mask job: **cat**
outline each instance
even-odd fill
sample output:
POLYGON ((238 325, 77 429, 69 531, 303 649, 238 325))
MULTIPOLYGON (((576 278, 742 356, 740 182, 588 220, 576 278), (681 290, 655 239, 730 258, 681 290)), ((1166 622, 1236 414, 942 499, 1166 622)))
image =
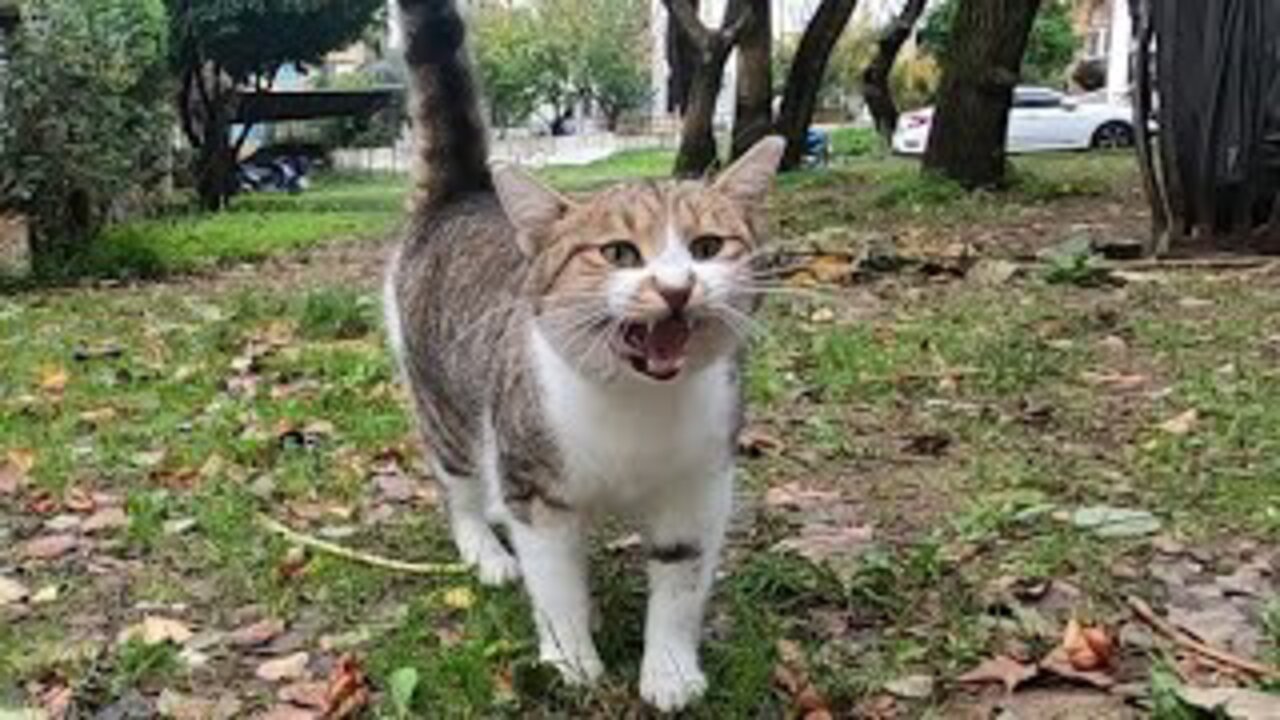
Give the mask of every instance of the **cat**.
POLYGON ((570 683, 589 684, 604 672, 593 639, 585 535, 593 518, 605 513, 623 513, 644 528, 650 586, 639 691, 645 701, 664 712, 685 707, 707 688, 697 655, 703 615, 730 513, 736 435, 741 422, 740 363, 760 293, 752 281, 752 259, 764 240, 763 204, 785 145, 779 137, 765 138, 712 181, 648 181, 612 186, 583 199, 567 198, 516 167, 488 163, 486 131, 464 41, 464 23, 452 0, 398 0, 409 71, 416 163, 409 222, 386 275, 384 303, 392 349, 411 394, 433 473, 443 486, 453 539, 464 562, 488 585, 522 579, 533 609, 541 660, 554 665, 570 683), (505 527, 514 555, 494 531, 505 527))

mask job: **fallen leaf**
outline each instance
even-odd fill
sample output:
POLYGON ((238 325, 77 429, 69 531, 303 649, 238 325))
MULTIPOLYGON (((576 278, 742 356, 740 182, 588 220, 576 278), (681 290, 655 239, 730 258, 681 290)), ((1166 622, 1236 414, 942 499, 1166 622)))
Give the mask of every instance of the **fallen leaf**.
POLYGON ((1113 643, 1105 630, 1097 627, 1085 627, 1073 618, 1068 621, 1063 634, 1061 645, 1072 668, 1079 671, 1094 671, 1108 666, 1111 662, 1113 643))
POLYGON ((135 453, 131 458, 134 465, 141 468, 150 469, 160 466, 164 461, 167 455, 166 449, 157 449, 156 450, 146 451, 135 453))
POLYGON ((475 595, 468 587, 454 587, 445 591, 442 598, 444 604, 449 608, 463 610, 471 608, 475 602, 475 595))
POLYGON ((1178 436, 1186 435, 1194 431, 1200 419, 1198 410, 1192 408, 1160 424, 1159 429, 1166 433, 1178 436))
POLYGON ((89 425, 98 426, 104 425, 116 419, 119 413, 112 407, 103 407, 97 409, 84 411, 79 414, 79 420, 89 425))
POLYGON ((1099 373, 1089 371, 1081 372, 1081 379, 1088 384, 1119 392, 1134 391, 1145 387, 1150 381, 1150 377, 1143 374, 1104 372, 1099 373))
POLYGON ((25 471, 19 465, 7 460, 0 464, 0 496, 14 495, 28 484, 29 480, 25 471))
POLYGON ((25 586, 17 581, 0 575, 0 607, 19 603, 26 599, 30 593, 29 589, 25 586))
POLYGON ((355 716, 369 703, 370 693, 364 672, 354 656, 348 654, 340 658, 329 677, 328 694, 325 715, 326 720, 341 720, 355 716))
POLYGON ((23 545, 20 554, 30 559, 39 560, 52 560, 67 554, 76 548, 79 542, 76 536, 63 533, 42 536, 29 541, 23 545))
POLYGON ((1007 692, 1012 692, 1021 684, 1035 677, 1040 670, 1036 666, 1023 663, 1003 655, 999 655, 982 661, 977 667, 956 678, 958 682, 968 684, 998 683, 1003 685, 1007 692))
POLYGON ((742 430, 737 439, 737 448, 739 453, 745 456, 756 458, 768 455, 775 455, 781 453, 785 446, 782 441, 759 426, 751 426, 742 430))
POLYGON ((234 647, 245 648, 251 648, 266 644, 284 632, 285 624, 282 620, 273 618, 257 622, 233 631, 227 638, 227 642, 234 647))
POLYGON ((125 527, 129 524, 129 519, 123 508, 117 507, 107 507, 95 513, 86 519, 81 526, 81 530, 87 534, 92 534, 106 530, 113 530, 125 527))
POLYGON ((833 322, 836 318, 835 312, 831 309, 826 307, 822 307, 814 311, 809 318, 810 322, 817 324, 824 324, 833 322))
POLYGON ((36 463, 36 455, 34 451, 27 449, 14 449, 7 452, 6 457, 6 462, 15 468, 21 474, 27 474, 33 469, 36 463))
POLYGON ((1185 703, 1202 710, 1213 713, 1220 713, 1231 720, 1275 720, 1280 717, 1280 695, 1244 688, 1202 688, 1186 686, 1179 686, 1177 690, 1178 695, 1185 703))
POLYGON ((322 714, 311 710, 300 708, 290 704, 279 704, 270 708, 264 713, 258 716, 255 720, 321 720, 322 714))
POLYGON ((283 687, 277 692, 277 697, 280 701, 306 708, 322 711, 326 710, 328 703, 328 684, 324 682, 304 682, 294 683, 283 687))
POLYGON ((63 369, 58 367, 51 366, 40 369, 39 386, 41 390, 47 393, 55 395, 63 393, 69 381, 69 374, 63 369))
POLYGON ((59 587, 55 584, 51 584, 43 587, 30 596, 30 603, 34 605, 51 603, 56 601, 60 595, 59 587))
POLYGON ((990 286, 997 286, 1005 284, 1014 278, 1023 270, 1017 263, 999 259, 980 259, 970 268, 967 276, 981 285, 990 286))
POLYGON ((157 702, 156 709, 161 716, 178 720, 232 720, 241 716, 241 703, 234 696, 227 694, 215 700, 193 696, 166 689, 161 694, 157 702))
POLYGON ((789 508, 801 510, 816 506, 823 506, 839 500, 838 493, 805 488, 796 481, 779 486, 772 487, 765 493, 764 504, 771 507, 789 508))
POLYGON ((1077 509, 1071 516, 1070 521, 1077 528, 1088 530, 1101 537, 1111 538, 1132 537, 1156 533, 1161 529, 1161 521, 1148 511, 1104 506, 1095 506, 1077 509))
POLYGON ((1082 682, 1101 689, 1107 689, 1116 684, 1116 680, 1106 673, 1099 670, 1080 670, 1076 668, 1066 648, 1059 645, 1040 661, 1040 669, 1066 679, 1082 682))
POLYGON ((65 492, 63 500, 64 506, 75 512, 82 513, 89 513, 96 509, 97 504, 92 495, 92 494, 80 488, 72 487, 65 492))
POLYGON ((307 667, 310 661, 310 655, 306 652, 299 652, 280 658, 269 660, 259 665, 254 674, 260 679, 270 682, 292 681, 305 680, 309 675, 307 667))
POLYGON ((181 645, 191 638, 193 634, 189 627, 180 621, 160 616, 149 615, 144 617, 142 622, 124 629, 117 638, 117 642, 122 644, 136 639, 149 646, 157 645, 168 642, 181 645))
POLYGON ((885 683, 884 690, 899 698, 920 700, 929 698, 934 692, 935 680, 931 675, 918 674, 902 677, 885 683))
POLYGON ((775 544, 774 550, 792 552, 815 563, 821 563, 839 556, 850 556, 859 555, 870 546, 874 537, 874 528, 869 525, 832 525, 824 523, 815 523, 802 527, 796 536, 785 539, 775 544))

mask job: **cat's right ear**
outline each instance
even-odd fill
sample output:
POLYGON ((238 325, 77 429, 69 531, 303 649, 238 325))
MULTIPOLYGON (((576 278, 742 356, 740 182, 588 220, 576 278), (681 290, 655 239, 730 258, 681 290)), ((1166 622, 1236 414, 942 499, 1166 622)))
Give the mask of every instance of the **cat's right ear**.
POLYGON ((504 162, 493 165, 492 173, 495 189, 505 213, 517 230, 517 241, 522 251, 528 256, 536 255, 541 248, 541 244, 550 236, 552 227, 572 206, 569 200, 523 170, 504 162))

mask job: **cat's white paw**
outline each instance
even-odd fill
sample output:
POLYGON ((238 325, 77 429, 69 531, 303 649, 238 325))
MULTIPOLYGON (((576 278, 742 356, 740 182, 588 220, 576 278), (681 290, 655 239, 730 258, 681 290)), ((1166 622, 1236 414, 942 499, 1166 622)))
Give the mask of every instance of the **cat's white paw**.
POLYGON ((455 540, 461 557, 464 563, 475 568, 480 582, 488 586, 499 586, 512 582, 520 576, 520 569, 517 559, 504 547, 490 528, 485 526, 455 530, 455 540))
POLYGON ((640 683, 640 694, 644 701, 662 712, 672 712, 682 709, 702 695, 707 688, 707 681, 695 659, 687 657, 682 658, 675 654, 655 653, 651 656, 647 655, 642 664, 640 683))
POLYGON ((563 652, 560 648, 550 649, 544 648, 540 653, 540 660, 556 668, 565 682, 572 686, 582 686, 591 685, 604 674, 604 665, 594 648, 587 648, 572 654, 563 652))

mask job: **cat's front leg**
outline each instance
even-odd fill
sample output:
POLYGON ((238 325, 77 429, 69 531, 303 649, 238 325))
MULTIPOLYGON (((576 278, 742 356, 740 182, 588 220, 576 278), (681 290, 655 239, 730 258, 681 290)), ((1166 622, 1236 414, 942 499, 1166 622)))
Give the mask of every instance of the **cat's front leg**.
POLYGON ((575 684, 590 684, 603 673, 603 667, 591 635, 591 603, 588 585, 586 550, 581 518, 571 510, 552 508, 535 502, 525 521, 513 519, 510 526, 512 540, 531 602, 539 639, 541 660, 556 667, 568 683, 575 684))
POLYGON ((640 684, 640 692, 645 701, 663 711, 679 710, 702 694, 707 685, 698 657, 704 611, 717 564, 730 511, 732 490, 732 470, 726 470, 691 486, 673 488, 653 511, 648 524, 648 565, 650 589, 640 684))

